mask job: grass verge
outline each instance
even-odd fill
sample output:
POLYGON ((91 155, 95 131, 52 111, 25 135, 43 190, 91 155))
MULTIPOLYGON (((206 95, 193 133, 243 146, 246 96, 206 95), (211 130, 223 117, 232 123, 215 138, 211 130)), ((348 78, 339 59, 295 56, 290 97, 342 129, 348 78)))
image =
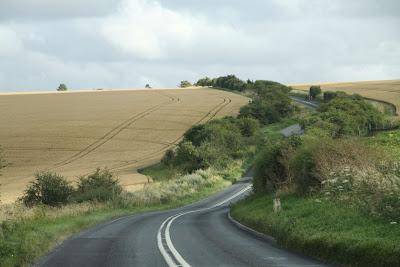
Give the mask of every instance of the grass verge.
POLYGON ((280 245, 318 259, 332 263, 347 266, 400 266, 400 225, 373 218, 356 209, 344 206, 333 201, 326 200, 322 197, 300 197, 293 195, 285 195, 281 196, 282 211, 278 213, 273 213, 272 200, 272 195, 253 195, 235 205, 231 211, 231 216, 241 223, 258 231, 275 237, 280 245))
POLYGON ((152 184, 142 192, 127 194, 124 198, 103 204, 95 203, 71 204, 61 208, 39 207, 27 210, 21 207, 22 211, 2 221, 0 225, 0 266, 25 266, 33 263, 67 238, 76 233, 97 224, 119 216, 135 214, 150 211, 161 210, 179 207, 195 202, 232 184, 213 172, 209 177, 204 177, 211 172, 201 171, 200 174, 187 175, 177 182, 169 181, 152 184), (174 192, 164 192, 168 190, 178 190, 183 180, 187 181, 185 186, 191 186, 195 183, 197 190, 193 189, 190 193, 171 197, 174 192), (205 179, 204 183, 199 182, 201 176, 205 179))

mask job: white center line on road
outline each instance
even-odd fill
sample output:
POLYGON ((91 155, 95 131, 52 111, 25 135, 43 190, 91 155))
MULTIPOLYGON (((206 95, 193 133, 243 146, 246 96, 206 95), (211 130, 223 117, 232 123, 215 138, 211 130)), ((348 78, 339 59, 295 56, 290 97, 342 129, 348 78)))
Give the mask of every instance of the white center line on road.
POLYGON ((218 207, 243 194, 251 189, 252 185, 249 185, 244 188, 238 192, 218 203, 210 207, 184 212, 168 217, 161 225, 158 231, 157 236, 157 241, 158 247, 164 259, 169 267, 183 266, 184 267, 190 267, 190 264, 186 262, 186 261, 180 254, 176 249, 173 244, 171 239, 170 230, 172 223, 178 218, 184 215, 211 209, 218 207))

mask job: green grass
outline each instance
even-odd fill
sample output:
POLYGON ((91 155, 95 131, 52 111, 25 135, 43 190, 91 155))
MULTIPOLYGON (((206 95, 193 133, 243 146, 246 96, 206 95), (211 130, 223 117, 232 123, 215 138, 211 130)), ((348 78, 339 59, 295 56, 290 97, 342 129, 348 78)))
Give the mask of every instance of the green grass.
POLYGON ((25 266, 31 264, 48 252, 63 240, 76 233, 97 224, 119 216, 130 215, 150 211, 174 208, 192 203, 201 199, 222 189, 230 184, 228 181, 222 180, 210 187, 205 187, 198 191, 186 197, 163 204, 155 204, 144 207, 121 208, 110 203, 102 206, 94 206, 92 210, 81 212, 78 210, 75 214, 63 215, 54 217, 46 215, 46 211, 50 210, 50 208, 37 209, 34 216, 27 218, 22 218, 0 223, 0 266, 25 266))
POLYGON ((242 223, 260 232, 274 236, 280 245, 324 261, 346 266, 400 266, 400 224, 393 224, 370 217, 355 209, 318 197, 298 197, 294 195, 286 195, 281 198, 282 208, 281 213, 274 213, 272 206, 272 195, 254 195, 242 201, 233 207, 231 211, 232 216, 242 223))
POLYGON ((261 131, 268 141, 269 140, 278 140, 282 138, 283 138, 282 134, 279 132, 283 129, 291 125, 298 123, 298 121, 296 119, 292 118, 286 118, 288 119, 283 119, 282 121, 264 126, 261 130, 261 131))
POLYGON ((155 181, 160 181, 172 179, 177 177, 180 175, 182 175, 182 171, 177 169, 177 168, 165 166, 165 165, 161 163, 156 163, 158 164, 155 164, 139 170, 140 173, 150 177, 155 181))
POLYGON ((398 129, 397 131, 393 131, 383 132, 377 134, 371 137, 366 137, 364 140, 373 147, 379 148, 384 150, 394 157, 395 158, 400 158, 400 132, 398 129))

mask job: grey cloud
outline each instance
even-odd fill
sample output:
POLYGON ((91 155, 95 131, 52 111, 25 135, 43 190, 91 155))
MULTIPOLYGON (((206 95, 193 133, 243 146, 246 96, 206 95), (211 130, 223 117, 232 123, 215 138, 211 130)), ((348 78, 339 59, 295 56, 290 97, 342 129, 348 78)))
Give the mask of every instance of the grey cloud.
POLYGON ((62 81, 72 88, 125 87, 142 87, 146 82, 156 86, 176 86, 180 79, 188 79, 193 81, 205 75, 214 76, 233 73, 244 79, 269 79, 288 83, 303 82, 387 79, 400 78, 400 37, 399 33, 400 17, 396 14, 400 7, 400 2, 390 0, 384 1, 362 0, 348 1, 282 0, 234 1, 222 0, 218 1, 170 0, 157 1, 147 0, 124 0, 118 1, 96 0, 81 1, 27 0, 1 0, 0 8, 0 91, 52 90, 62 81))
POLYGON ((74 17, 88 17, 105 16, 115 11, 118 7, 120 0, 42 0, 0 0, 0 20, 9 20, 13 21, 28 20, 45 20, 66 19, 74 17))

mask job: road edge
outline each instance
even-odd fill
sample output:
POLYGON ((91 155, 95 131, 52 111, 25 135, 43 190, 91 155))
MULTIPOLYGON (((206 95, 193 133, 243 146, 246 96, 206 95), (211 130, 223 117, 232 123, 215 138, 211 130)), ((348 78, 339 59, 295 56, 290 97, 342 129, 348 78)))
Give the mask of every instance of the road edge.
POLYGON ((238 228, 252 235, 264 240, 268 242, 268 243, 277 244, 277 242, 275 238, 271 236, 261 233, 249 227, 242 224, 236 220, 231 216, 231 212, 230 209, 227 215, 229 221, 238 228))

